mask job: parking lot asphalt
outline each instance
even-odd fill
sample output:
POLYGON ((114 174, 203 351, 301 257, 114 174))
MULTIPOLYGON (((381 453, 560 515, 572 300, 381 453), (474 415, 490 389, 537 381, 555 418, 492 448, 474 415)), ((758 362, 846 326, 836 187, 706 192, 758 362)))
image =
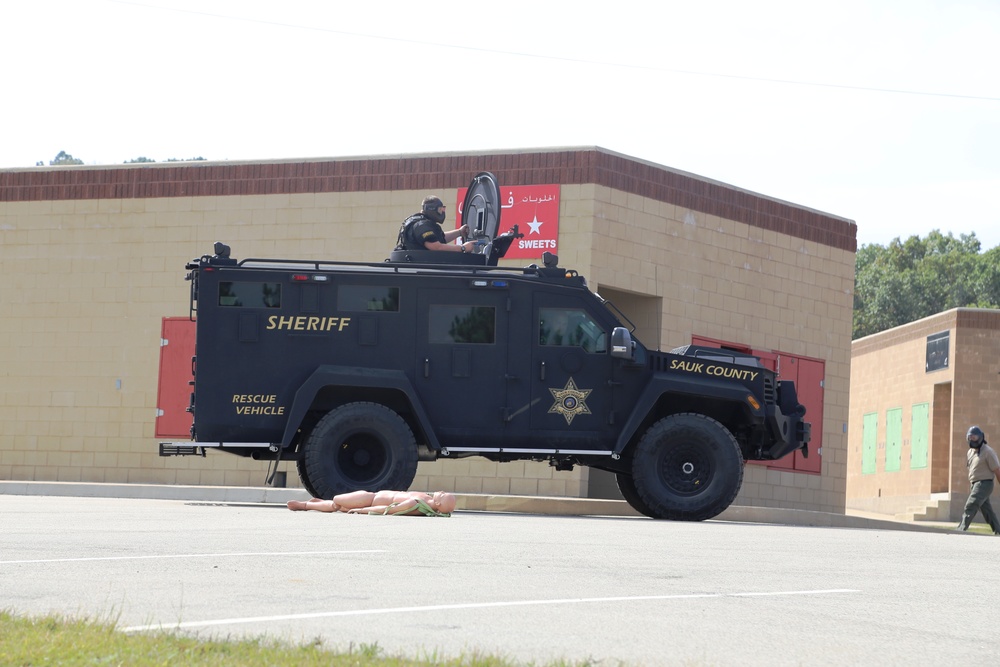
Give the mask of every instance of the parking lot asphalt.
MULTIPOLYGON (((0 495, 16 495, 173 500, 195 502, 284 504, 289 500, 307 499, 309 495, 304 489, 294 488, 175 485, 29 481, 0 481, 0 495)), ((806 526, 937 532, 953 530, 952 524, 939 522, 908 522, 866 513, 848 513, 842 514, 804 510, 733 505, 713 520, 735 522, 806 526)), ((568 516, 641 516, 623 500, 557 497, 457 493, 457 511, 498 512, 568 516)))
MULTIPOLYGON (((528 665, 570 660, 591 665, 760 665, 765 667, 887 664, 925 667, 975 661, 989 652, 988 640, 970 640, 967 629, 940 619, 975 618, 984 628, 1000 624, 998 612, 982 602, 981 592, 1000 586, 1000 571, 984 568, 975 583, 955 575, 955 563, 989 563, 997 543, 974 535, 714 520, 699 522, 654 521, 632 516, 566 515, 567 504, 504 501, 512 511, 461 510, 449 521, 387 520, 287 511, 281 501, 289 492, 190 490, 60 484, 46 488, 22 487, 30 495, 0 495, 0 522, 3 526, 0 573, 5 609, 21 617, 58 616, 112 621, 122 633, 168 632, 201 638, 275 640, 347 653, 362 645, 390 657, 497 655, 528 665), (174 498, 141 498, 170 490, 174 498)), ((614 505, 570 503, 569 512, 609 512, 614 505)))

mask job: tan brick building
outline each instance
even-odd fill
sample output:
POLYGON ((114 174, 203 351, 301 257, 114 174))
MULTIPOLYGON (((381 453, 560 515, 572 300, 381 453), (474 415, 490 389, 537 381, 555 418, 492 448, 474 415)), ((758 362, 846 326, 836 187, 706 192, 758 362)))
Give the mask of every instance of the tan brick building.
MULTIPOLYGON (((797 453, 771 466, 750 465, 737 503, 842 512, 845 504, 851 318, 857 226, 848 220, 594 147, 511 152, 390 156, 242 163, 199 162, 98 167, 36 168, 0 171, 0 352, 4 356, 0 383, 0 479, 260 486, 267 464, 211 452, 208 458, 159 458, 155 436, 162 318, 189 315, 183 265, 221 240, 232 246, 234 257, 382 261, 393 246, 399 224, 431 191, 450 203, 475 172, 492 170, 503 186, 556 185, 559 190, 559 265, 578 270, 593 289, 619 305, 637 325, 637 335, 648 347, 668 349, 696 341, 755 351, 810 396, 814 443, 809 460, 797 453)), ((547 465, 467 459, 420 464, 414 486, 476 492, 608 497, 609 479, 586 469, 558 473, 547 465)), ((290 485, 296 483, 294 465, 282 464, 290 485)))
POLYGON ((970 487, 967 475, 965 434, 970 426, 978 424, 995 444, 1000 440, 1000 311, 962 308, 948 311, 854 341, 852 357, 850 417, 849 421, 850 463, 847 481, 847 508, 935 520, 959 520, 970 487))

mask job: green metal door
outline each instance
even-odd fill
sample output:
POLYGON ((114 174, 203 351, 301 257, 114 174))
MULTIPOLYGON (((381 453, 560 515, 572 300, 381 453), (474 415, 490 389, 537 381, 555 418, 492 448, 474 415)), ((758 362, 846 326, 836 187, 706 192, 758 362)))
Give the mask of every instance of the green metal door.
POLYGON ((862 451, 862 474, 874 474, 876 470, 877 435, 878 417, 877 413, 865 414, 863 418, 862 451))
POLYGON ((900 470, 901 462, 902 438, 902 408, 887 409, 886 416, 886 447, 885 472, 895 472, 900 470))
POLYGON ((911 428, 911 446, 910 469, 922 469, 928 466, 929 435, 930 426, 929 417, 929 403, 921 403, 912 405, 911 428))

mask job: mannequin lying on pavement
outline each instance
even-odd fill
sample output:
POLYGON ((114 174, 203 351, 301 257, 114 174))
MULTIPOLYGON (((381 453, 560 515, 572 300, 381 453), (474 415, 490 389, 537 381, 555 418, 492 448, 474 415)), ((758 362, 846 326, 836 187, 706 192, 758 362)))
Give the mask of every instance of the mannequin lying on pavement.
POLYGON ((422 492, 381 490, 377 492, 359 491, 336 495, 331 501, 316 498, 306 501, 287 501, 287 507, 291 510, 312 510, 331 513, 336 512, 359 514, 428 516, 450 516, 456 505, 456 498, 452 493, 442 492, 426 493, 422 492))

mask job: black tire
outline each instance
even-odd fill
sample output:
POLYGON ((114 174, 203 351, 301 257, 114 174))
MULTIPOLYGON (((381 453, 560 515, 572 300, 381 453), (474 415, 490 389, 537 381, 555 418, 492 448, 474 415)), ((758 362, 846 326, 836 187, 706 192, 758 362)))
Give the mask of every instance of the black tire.
POLYGON ((618 488, 622 496, 631 507, 645 516, 653 518, 659 518, 647 504, 641 499, 636 488, 634 479, 631 474, 623 473, 616 473, 616 479, 618 488))
POLYGON ((305 489, 307 491, 314 497, 318 497, 317 492, 309 480, 306 468, 305 457, 303 454, 296 462, 296 468, 300 481, 305 489))
POLYGON ((732 434, 719 422, 706 416, 693 413, 682 413, 661 419, 650 427, 637 445, 633 463, 633 478, 637 494, 654 518, 689 521, 699 521, 709 519, 723 512, 736 498, 743 480, 744 464, 739 446, 732 434))
POLYGON ((322 418, 305 440, 300 474, 304 471, 303 485, 316 497, 330 499, 336 494, 359 490, 407 490, 415 477, 418 457, 416 443, 411 429, 399 415, 383 405, 359 402, 347 404, 333 410, 322 418))
POLYGON ((308 439, 309 435, 318 423, 318 419, 311 412, 307 419, 300 428, 300 442, 298 446, 298 457, 295 462, 297 474, 302 485, 313 497, 317 497, 316 492, 309 480, 306 468, 304 452, 304 444, 308 439))

